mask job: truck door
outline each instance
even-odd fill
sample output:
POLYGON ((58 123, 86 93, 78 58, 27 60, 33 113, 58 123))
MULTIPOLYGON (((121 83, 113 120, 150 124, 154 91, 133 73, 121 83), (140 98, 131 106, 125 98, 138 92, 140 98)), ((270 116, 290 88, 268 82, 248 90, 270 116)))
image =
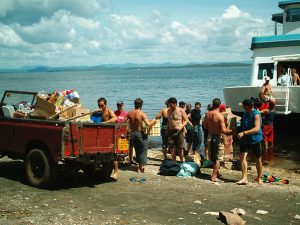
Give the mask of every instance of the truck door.
POLYGON ((15 129, 9 121, 10 120, 1 119, 0 124, 1 127, 0 132, 0 139, 1 137, 0 145, 0 149, 3 150, 12 150, 13 143, 15 142, 15 129))

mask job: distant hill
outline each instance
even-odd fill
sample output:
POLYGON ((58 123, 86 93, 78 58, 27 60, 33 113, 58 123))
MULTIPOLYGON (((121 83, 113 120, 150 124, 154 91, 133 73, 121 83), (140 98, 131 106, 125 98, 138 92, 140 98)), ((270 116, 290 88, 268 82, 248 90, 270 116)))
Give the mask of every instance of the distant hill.
POLYGON ((132 63, 122 64, 106 64, 94 66, 80 66, 58 67, 50 67, 41 65, 33 66, 28 66, 16 69, 0 69, 0 73, 8 73, 29 72, 33 73, 38 72, 51 72, 72 71, 94 71, 108 69, 108 70, 115 69, 152 69, 161 68, 159 69, 166 68, 196 68, 219 67, 240 67, 249 66, 252 64, 249 62, 232 62, 224 63, 226 62, 206 63, 198 63, 178 64, 172 63, 166 62, 168 63, 156 64, 136 64, 132 63))

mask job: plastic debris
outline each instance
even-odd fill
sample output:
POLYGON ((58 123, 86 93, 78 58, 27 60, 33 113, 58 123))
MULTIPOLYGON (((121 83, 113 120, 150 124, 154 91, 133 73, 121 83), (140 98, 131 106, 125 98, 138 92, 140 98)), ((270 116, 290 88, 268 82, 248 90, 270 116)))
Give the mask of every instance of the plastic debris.
POLYGON ((206 212, 203 214, 208 215, 218 216, 219 214, 219 212, 206 212))
POLYGON ((201 204, 203 203, 199 200, 194 201, 195 204, 201 204))
POLYGON ((256 213, 259 214, 263 214, 264 215, 268 213, 268 211, 262 210, 257 210, 256 213))

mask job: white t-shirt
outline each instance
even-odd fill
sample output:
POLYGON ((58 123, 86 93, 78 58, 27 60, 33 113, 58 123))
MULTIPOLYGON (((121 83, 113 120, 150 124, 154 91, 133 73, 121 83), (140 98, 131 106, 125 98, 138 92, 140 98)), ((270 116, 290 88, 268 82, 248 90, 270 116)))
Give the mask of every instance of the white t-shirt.
POLYGON ((278 80, 278 84, 280 84, 282 86, 287 86, 288 82, 289 79, 287 74, 281 74, 278 80))

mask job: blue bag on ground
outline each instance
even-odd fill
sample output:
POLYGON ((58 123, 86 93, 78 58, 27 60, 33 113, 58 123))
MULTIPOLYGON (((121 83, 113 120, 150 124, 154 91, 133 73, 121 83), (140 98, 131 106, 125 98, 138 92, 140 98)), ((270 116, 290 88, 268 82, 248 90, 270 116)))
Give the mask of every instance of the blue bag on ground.
POLYGON ((170 160, 164 160, 161 165, 159 171, 158 175, 169 176, 176 176, 180 170, 181 166, 181 164, 179 162, 170 160))
POLYGON ((188 177, 195 176, 199 171, 199 166, 194 162, 185 162, 181 164, 181 166, 180 170, 177 175, 179 177, 188 177))

